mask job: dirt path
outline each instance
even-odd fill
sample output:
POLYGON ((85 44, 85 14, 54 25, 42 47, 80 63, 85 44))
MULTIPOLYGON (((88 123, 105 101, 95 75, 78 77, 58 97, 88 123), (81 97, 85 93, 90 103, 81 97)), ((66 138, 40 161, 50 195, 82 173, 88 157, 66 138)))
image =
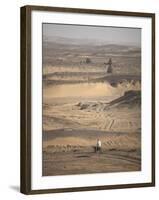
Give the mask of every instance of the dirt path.
POLYGON ((121 172, 133 171, 137 171, 141 170, 141 161, 140 156, 137 151, 135 152, 110 151, 98 153, 90 152, 66 152, 48 153, 44 152, 43 157, 43 176, 60 175, 79 174, 100 173, 121 172))

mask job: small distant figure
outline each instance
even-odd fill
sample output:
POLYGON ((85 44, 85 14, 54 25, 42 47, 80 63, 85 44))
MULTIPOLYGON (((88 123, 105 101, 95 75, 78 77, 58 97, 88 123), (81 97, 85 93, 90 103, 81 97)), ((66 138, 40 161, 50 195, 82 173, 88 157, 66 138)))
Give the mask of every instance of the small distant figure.
POLYGON ((98 138, 97 141, 96 148, 96 152, 101 152, 102 143, 101 142, 98 138))

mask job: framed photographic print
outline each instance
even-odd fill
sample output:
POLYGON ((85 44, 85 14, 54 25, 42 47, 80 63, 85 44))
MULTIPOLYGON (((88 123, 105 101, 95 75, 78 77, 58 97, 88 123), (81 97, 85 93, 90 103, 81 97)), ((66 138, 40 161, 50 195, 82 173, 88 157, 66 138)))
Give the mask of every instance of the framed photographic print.
POLYGON ((155 14, 145 13, 81 9, 34 6, 23 6, 21 10, 21 193, 30 194, 79 191, 151 186, 155 186, 155 58, 155 14))

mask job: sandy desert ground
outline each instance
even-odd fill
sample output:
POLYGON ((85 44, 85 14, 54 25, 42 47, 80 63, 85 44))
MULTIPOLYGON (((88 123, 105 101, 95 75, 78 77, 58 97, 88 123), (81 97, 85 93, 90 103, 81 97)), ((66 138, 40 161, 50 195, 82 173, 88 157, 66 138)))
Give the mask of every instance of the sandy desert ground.
POLYGON ((141 53, 139 48, 128 46, 110 45, 98 46, 94 47, 87 45, 87 46, 56 44, 52 44, 45 42, 44 49, 43 74, 43 164, 43 176, 77 174, 94 173, 117 172, 136 171, 141 170, 141 88, 140 67, 141 53), (107 75, 106 69, 103 63, 111 57, 113 61, 113 73, 107 75), (101 152, 95 153, 96 142, 98 138, 102 141, 102 148, 101 152), (85 63, 86 56, 91 59, 91 63, 85 63))

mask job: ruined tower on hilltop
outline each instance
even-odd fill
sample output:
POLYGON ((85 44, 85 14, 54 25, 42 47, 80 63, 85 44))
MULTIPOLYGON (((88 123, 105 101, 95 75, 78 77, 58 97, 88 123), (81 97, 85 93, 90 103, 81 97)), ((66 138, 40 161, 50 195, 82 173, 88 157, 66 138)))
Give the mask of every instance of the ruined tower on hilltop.
POLYGON ((106 67, 106 72, 109 73, 113 73, 112 63, 112 59, 110 57, 109 60, 107 63, 104 63, 106 67), (108 66, 108 67, 107 68, 107 66, 108 66))
POLYGON ((107 64, 108 65, 107 72, 108 73, 112 73, 113 71, 112 66, 112 62, 111 58, 110 58, 107 64))

